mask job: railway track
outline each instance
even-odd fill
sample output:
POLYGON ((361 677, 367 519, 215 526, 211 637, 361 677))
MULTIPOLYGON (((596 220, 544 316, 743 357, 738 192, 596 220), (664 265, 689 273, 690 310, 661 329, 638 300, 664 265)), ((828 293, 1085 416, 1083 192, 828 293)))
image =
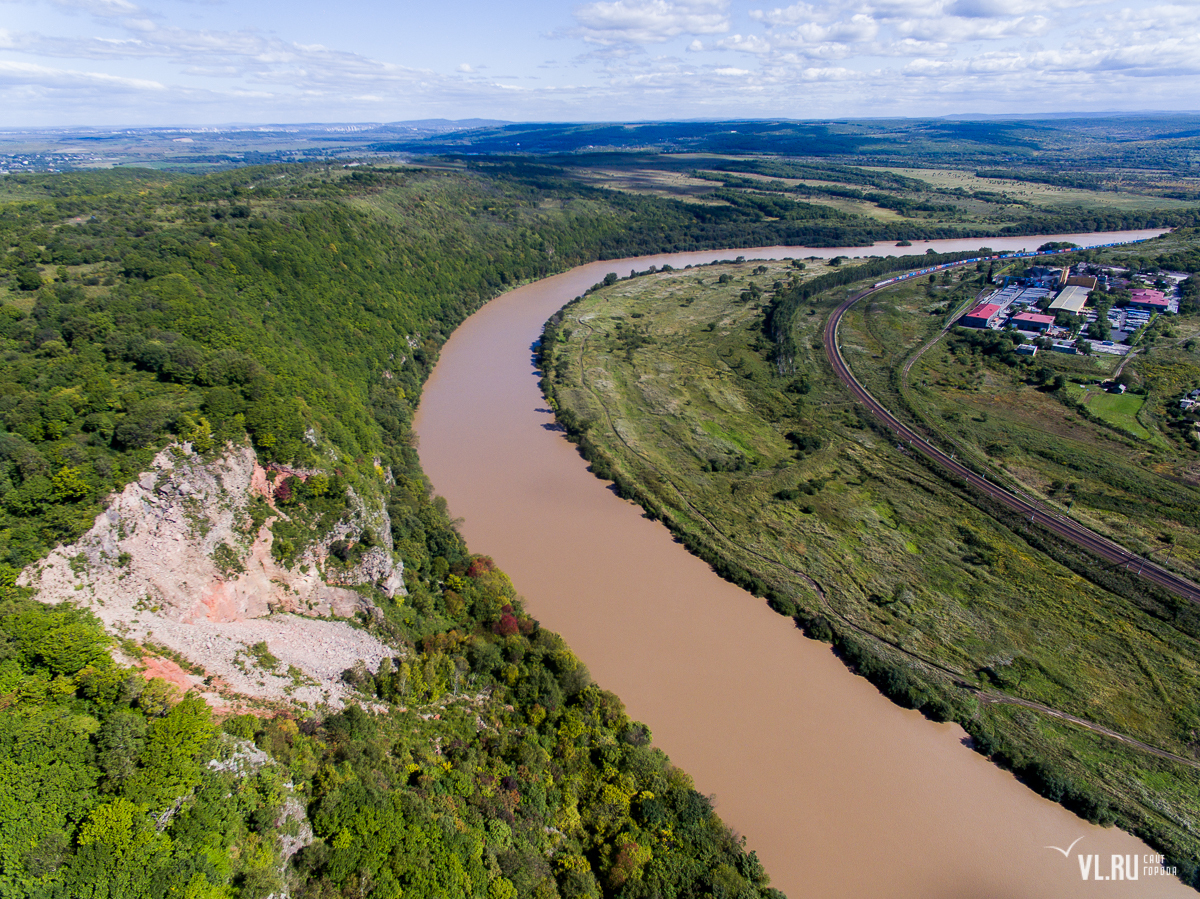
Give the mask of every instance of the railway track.
POLYGON ((951 455, 929 442, 926 437, 899 419, 868 391, 856 378, 843 357, 838 340, 838 328, 845 313, 858 302, 893 285, 889 283, 866 289, 850 296, 838 307, 826 323, 823 336, 826 355, 835 373, 858 400, 902 441, 906 441, 911 448, 961 479, 979 492, 1001 503, 1029 520, 1116 566, 1128 568, 1143 578, 1183 598, 1200 604, 1200 586, 1180 576, 1100 535, 1033 497, 1013 491, 960 463, 951 455))

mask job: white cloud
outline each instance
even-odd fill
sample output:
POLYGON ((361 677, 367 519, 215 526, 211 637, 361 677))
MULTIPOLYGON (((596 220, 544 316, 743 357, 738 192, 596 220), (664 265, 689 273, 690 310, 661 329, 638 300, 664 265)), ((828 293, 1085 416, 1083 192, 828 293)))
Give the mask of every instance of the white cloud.
POLYGON ((1046 34, 1052 27, 1051 19, 1041 16, 1020 16, 1004 20, 952 17, 929 18, 903 21, 896 28, 898 35, 929 41, 948 41, 960 43, 984 40, 990 41, 1003 40, 1014 37, 1029 38, 1046 34))
POLYGON ((68 89, 76 87, 102 87, 107 90, 160 91, 167 90, 164 85, 156 81, 128 78, 102 73, 53 68, 37 64, 0 60, 0 84, 24 83, 59 89, 68 89))
POLYGON ((576 8, 573 15, 581 27, 579 33, 586 40, 602 44, 621 43, 641 44, 662 42, 683 35, 702 35, 724 33, 730 26, 727 10, 729 0, 603 0, 576 8))
POLYGON ((1188 6, 1176 4, 1166 4, 1143 9, 1123 8, 1107 19, 1106 25, 1122 34, 1134 33, 1160 32, 1172 35, 1196 37, 1200 27, 1200 5, 1188 6))
POLYGON ((436 71, 407 64, 403 49, 369 51, 320 20, 275 22, 242 12, 181 16, 178 4, 134 5, 142 0, 0 0, 13 13, 0 31, 0 122, 20 123, 30 116, 141 121, 305 120, 435 116, 561 119, 720 116, 920 115, 947 112, 1028 112, 1070 108, 1194 108, 1200 65, 1200 0, 930 0, 812 0, 748 10, 724 0, 590 0, 577 7, 565 23, 531 23, 531 39, 539 26, 589 49, 522 90, 543 56, 507 57, 458 38, 471 30, 447 9, 444 33, 454 37, 436 71), (515 73, 498 80, 496 70, 515 73))
POLYGON ((823 43, 827 42, 848 43, 860 43, 873 40, 879 32, 879 25, 872 17, 859 13, 847 20, 834 22, 824 25, 813 22, 801 24, 789 36, 794 43, 823 43))
POLYGON ((769 11, 763 10, 752 10, 749 14, 752 19, 763 22, 769 25, 794 25, 811 21, 818 19, 818 11, 807 3, 799 3, 786 8, 778 8, 769 11))
POLYGON ((744 36, 740 34, 736 34, 718 41, 717 47, 758 55, 769 53, 773 48, 770 41, 756 35, 744 36))
POLYGON ((806 67, 799 72, 800 80, 808 82, 836 82, 857 81, 862 79, 862 74, 854 70, 842 67, 806 67))
POLYGON ((910 38, 905 38, 891 43, 876 45, 872 51, 879 56, 946 56, 955 54, 956 45, 951 43, 910 38))

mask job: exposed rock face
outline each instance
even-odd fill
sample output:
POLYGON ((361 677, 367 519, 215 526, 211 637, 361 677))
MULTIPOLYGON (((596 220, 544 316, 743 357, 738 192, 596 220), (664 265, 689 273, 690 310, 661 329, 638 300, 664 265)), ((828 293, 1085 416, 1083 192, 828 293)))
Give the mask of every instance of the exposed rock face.
MULTIPOLYGON (((348 688, 340 680, 340 673, 361 658, 373 669, 393 652, 373 637, 341 621, 315 620, 310 616, 347 618, 376 609, 348 585, 377 584, 390 594, 403 593, 402 570, 386 546, 373 547, 352 570, 339 572, 339 587, 322 578, 330 543, 369 527, 390 547, 390 526, 385 513, 352 495, 353 514, 303 551, 294 568, 282 567, 271 555, 271 526, 278 509, 256 531, 250 522, 249 508, 255 493, 271 502, 271 481, 249 447, 233 448, 207 463, 184 446, 172 446, 157 455, 151 469, 124 489, 77 544, 57 549, 45 561, 23 573, 20 583, 38 588, 41 601, 75 601, 90 606, 110 630, 138 641, 164 645, 205 670, 209 684, 252 697, 339 705, 348 688), (268 653, 250 648, 265 641, 268 653)), ((188 675, 203 690, 204 675, 188 675)))

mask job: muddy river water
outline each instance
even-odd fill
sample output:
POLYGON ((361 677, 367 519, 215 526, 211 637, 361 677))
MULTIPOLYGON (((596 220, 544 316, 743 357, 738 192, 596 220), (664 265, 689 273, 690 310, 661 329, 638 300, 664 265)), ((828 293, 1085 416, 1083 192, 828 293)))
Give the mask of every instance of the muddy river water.
MULTIPOLYGON (((512 291, 489 303, 453 333, 426 387, 416 421, 422 462, 437 492, 446 497, 473 551, 490 554, 512 578, 532 615, 564 636, 600 685, 621 695, 631 715, 651 726, 655 740, 706 794, 714 794, 718 813, 759 854, 775 885, 791 898, 1000 899, 1088 897, 1196 897, 1172 877, 1149 876, 1146 844, 1117 830, 1096 827, 1038 796, 964 745, 964 731, 894 706, 864 679, 851 675, 826 645, 808 640, 762 601, 723 580, 594 476, 557 429, 540 393, 530 351, 546 318, 605 274, 667 263, 676 267, 744 255, 747 259, 868 254, 868 249, 779 247, 665 255, 590 264, 512 291), (1138 881, 1082 879, 1079 856, 1099 856, 1099 873, 1111 877, 1114 854, 1135 858, 1138 881)), ((1151 236, 1160 232, 1133 232, 1123 235, 1072 235, 919 243, 904 251, 1035 248, 1048 239, 1066 239, 1084 246, 1151 236)), ((900 252, 889 244, 877 253, 900 252)))

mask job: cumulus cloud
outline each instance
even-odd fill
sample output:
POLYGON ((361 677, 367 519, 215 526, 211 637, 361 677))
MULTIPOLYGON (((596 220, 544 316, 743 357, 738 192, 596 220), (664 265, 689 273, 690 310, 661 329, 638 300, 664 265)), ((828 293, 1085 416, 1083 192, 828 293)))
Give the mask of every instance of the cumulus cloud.
POLYGON ((736 34, 721 40, 716 45, 721 48, 758 55, 762 55, 771 52, 773 48, 771 41, 756 35, 744 36, 740 34, 736 34))
POLYGON ((723 33, 729 29, 728 0, 603 0, 575 8, 574 17, 580 26, 579 33, 585 40, 602 44, 627 43, 637 44, 660 43, 682 35, 703 35, 723 33))
POLYGON ((973 41, 996 41, 1015 37, 1030 38, 1046 34, 1052 27, 1051 19, 1041 16, 1017 16, 1019 17, 997 20, 974 18, 942 17, 907 20, 897 26, 896 33, 906 38, 929 41, 948 41, 961 43, 973 41))
POLYGON ((883 57, 892 56, 945 56, 954 54, 956 45, 951 43, 927 40, 918 40, 911 37, 883 45, 879 45, 872 49, 875 55, 883 57))
POLYGON ((808 22, 800 25, 791 32, 791 40, 801 43, 823 43, 827 42, 848 43, 860 43, 873 40, 879 32, 879 26, 875 19, 870 16, 859 13, 846 20, 822 24, 815 22, 808 22))
POLYGON ((43 56, 95 60, 165 59, 181 64, 188 75, 208 73, 216 77, 236 77, 247 81, 290 85, 297 91, 335 91, 355 83, 410 84, 437 79, 434 73, 374 60, 359 54, 329 49, 319 44, 300 44, 250 31, 202 31, 156 26, 136 31, 135 36, 121 39, 99 38, 67 40, 37 35, 23 35, 23 48, 43 56))
POLYGON ((816 8, 806 3, 800 3, 784 8, 776 8, 772 10, 751 10, 749 16, 754 20, 773 26, 788 26, 818 20, 821 16, 816 8))
MULTIPOLYGON (((717 43, 721 49, 751 54, 776 64, 802 68, 812 61, 858 59, 862 63, 900 57, 944 58, 951 56, 973 57, 986 52, 987 45, 1000 45, 1008 49, 1031 49, 1033 42, 1059 38, 1065 42, 1083 39, 1078 27, 1079 13, 1066 18, 1064 10, 1090 7, 1088 22, 1112 15, 1115 7, 1125 16, 1133 12, 1119 0, 847 0, 802 0, 789 6, 750 10, 748 16, 763 26, 762 34, 738 33, 717 43)), ((1160 16, 1150 15, 1146 18, 1177 20, 1195 35, 1200 26, 1182 24, 1200 18, 1200 7, 1166 3, 1160 16)), ((1092 42, 1103 39, 1094 26, 1086 35, 1092 42)), ((1128 24, 1119 30, 1124 37, 1130 32, 1128 24)))

